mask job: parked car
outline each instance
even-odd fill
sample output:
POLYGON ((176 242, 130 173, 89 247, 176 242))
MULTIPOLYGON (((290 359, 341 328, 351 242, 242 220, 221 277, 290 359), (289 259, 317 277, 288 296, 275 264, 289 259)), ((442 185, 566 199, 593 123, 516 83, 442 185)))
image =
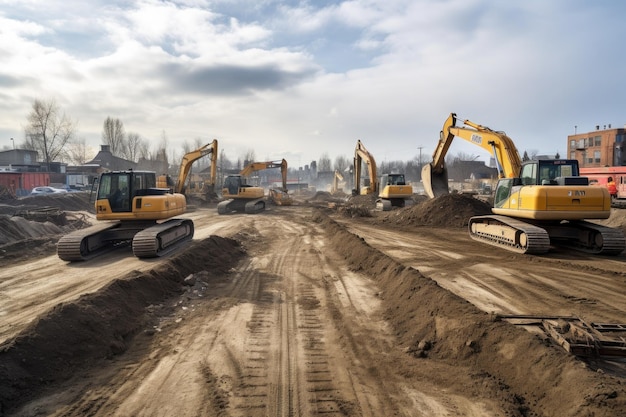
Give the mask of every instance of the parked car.
POLYGON ((33 195, 46 195, 60 193, 67 193, 67 191, 63 189, 60 189, 48 186, 43 186, 39 187, 34 187, 30 194, 33 195))

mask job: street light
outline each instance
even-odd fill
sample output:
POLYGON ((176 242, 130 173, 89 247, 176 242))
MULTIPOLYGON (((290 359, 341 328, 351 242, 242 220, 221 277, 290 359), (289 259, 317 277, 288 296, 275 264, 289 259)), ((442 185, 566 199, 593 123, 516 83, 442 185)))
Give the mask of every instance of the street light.
POLYGON ((14 138, 10 138, 11 142, 12 140, 13 146, 14 151, 15 149, 15 145, 14 138))

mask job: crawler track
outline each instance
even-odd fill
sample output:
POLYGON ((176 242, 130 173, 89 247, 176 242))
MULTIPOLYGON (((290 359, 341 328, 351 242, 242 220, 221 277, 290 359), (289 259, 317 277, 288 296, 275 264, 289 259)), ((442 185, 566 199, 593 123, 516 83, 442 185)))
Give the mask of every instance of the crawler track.
POLYGON ((475 240, 507 249, 507 250, 519 253, 536 254, 540 254, 548 252, 550 245, 550 239, 548 233, 543 229, 525 222, 504 216, 492 215, 485 216, 476 216, 471 218, 468 225, 470 237, 475 240))

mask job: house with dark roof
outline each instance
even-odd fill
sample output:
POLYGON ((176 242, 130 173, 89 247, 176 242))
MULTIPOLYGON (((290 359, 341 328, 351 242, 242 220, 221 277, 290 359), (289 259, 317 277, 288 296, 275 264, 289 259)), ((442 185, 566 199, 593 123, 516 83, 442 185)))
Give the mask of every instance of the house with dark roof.
POLYGON ((110 145, 101 145, 101 149, 95 157, 91 161, 87 161, 85 165, 95 166, 94 165, 101 167, 99 171, 118 171, 138 168, 138 163, 124 159, 113 155, 110 150, 110 145))

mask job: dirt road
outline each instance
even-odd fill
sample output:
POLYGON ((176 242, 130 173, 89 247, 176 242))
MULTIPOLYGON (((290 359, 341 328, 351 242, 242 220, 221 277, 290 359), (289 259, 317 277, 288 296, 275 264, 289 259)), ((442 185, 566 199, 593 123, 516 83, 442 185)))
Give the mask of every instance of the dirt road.
POLYGON ((626 410, 626 368, 623 360, 601 360, 586 364, 538 335, 500 320, 483 312, 550 315, 578 315, 593 321, 626 323, 624 257, 612 259, 575 256, 556 251, 544 257, 513 255, 470 242, 463 229, 422 228, 400 231, 376 223, 376 218, 352 222, 333 214, 334 221, 310 207, 278 207, 256 216, 218 216, 208 209, 190 213, 196 225, 195 241, 177 255, 149 261, 135 259, 126 247, 87 263, 67 264, 50 255, 12 266, 4 264, 0 273, 0 344, 0 399, 5 415, 180 416, 549 416, 617 416, 626 410), (193 279, 183 285, 183 279, 193 273, 193 279))

